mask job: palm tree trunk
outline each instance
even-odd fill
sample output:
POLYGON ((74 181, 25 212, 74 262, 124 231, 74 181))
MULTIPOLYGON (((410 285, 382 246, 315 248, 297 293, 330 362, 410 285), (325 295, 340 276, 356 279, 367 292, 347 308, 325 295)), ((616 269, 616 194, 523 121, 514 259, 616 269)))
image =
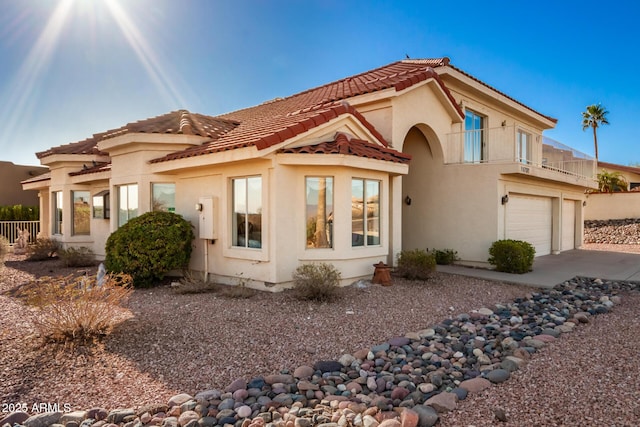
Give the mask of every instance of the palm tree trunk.
POLYGON ((319 178, 318 201, 318 206, 316 228, 315 237, 316 243, 316 247, 323 248, 328 247, 328 242, 326 230, 326 178, 319 178))
POLYGON ((593 127, 594 143, 595 155, 596 163, 598 160, 598 150, 597 135, 597 131, 596 133, 597 126, 591 126, 593 127))

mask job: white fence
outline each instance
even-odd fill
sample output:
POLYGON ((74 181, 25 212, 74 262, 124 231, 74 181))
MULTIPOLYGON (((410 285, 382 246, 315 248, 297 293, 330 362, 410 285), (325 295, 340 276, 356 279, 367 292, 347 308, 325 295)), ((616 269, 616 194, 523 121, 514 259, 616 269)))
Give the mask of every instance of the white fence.
POLYGON ((0 236, 3 236, 8 239, 10 244, 13 245, 19 236, 19 230, 26 230, 30 233, 29 242, 35 242, 37 236, 40 230, 40 221, 0 221, 0 236))

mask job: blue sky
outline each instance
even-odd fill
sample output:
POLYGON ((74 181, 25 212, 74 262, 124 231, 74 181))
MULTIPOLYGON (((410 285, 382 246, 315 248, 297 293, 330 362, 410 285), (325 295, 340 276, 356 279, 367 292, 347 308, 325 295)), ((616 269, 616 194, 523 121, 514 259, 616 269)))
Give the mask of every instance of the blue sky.
POLYGON ((581 129, 581 113, 588 104, 601 103, 608 109, 610 125, 599 129, 599 160, 626 165, 640 163, 635 114, 640 114, 640 87, 638 83, 640 32, 640 6, 631 1, 499 1, 476 2, 308 0, 304 1, 186 0, 0 0, 0 160, 23 164, 40 164, 34 153, 55 146, 85 139, 93 134, 181 108, 200 113, 216 115, 294 93, 405 58, 450 56, 452 64, 537 110, 558 119, 558 126, 545 135, 593 156, 593 135, 581 129))

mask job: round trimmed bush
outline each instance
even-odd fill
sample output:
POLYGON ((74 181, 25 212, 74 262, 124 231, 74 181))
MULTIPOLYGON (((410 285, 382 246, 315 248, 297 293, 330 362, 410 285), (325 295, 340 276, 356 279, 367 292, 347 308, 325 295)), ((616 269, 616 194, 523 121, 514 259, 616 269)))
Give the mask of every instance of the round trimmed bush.
POLYGON ((434 254, 421 249, 414 249, 412 250, 404 250, 398 255, 396 273, 400 276, 409 280, 420 280, 425 281, 429 279, 436 270, 436 258, 434 254))
POLYGON ((146 213, 129 221, 109 236, 106 245, 105 267, 110 272, 131 274, 135 287, 148 287, 153 285, 164 278, 165 274, 172 270, 183 269, 188 266, 192 250, 192 243, 194 236, 191 223, 179 215, 169 212, 158 212, 146 213))
POLYGON ((488 261, 490 264, 495 265, 497 271, 521 274, 531 271, 535 255, 535 248, 529 243, 525 241, 507 239, 493 242, 489 250, 490 257, 488 261))

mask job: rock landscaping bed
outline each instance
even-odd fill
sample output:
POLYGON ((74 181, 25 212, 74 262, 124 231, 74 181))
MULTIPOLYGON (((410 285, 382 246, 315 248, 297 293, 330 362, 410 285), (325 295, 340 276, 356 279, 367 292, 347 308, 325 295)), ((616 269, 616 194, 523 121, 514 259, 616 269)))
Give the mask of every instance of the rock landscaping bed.
MULTIPOLYGON (((613 329, 599 333, 611 336, 627 333, 635 336, 640 298, 637 284, 577 278, 550 289, 542 290, 441 274, 426 283, 398 282, 392 287, 349 287, 338 303, 317 305, 287 299, 285 295, 262 294, 249 300, 217 300, 214 295, 176 296, 166 288, 137 292, 131 306, 133 318, 104 343, 104 352, 122 364, 121 357, 133 363, 123 375, 103 379, 118 393, 135 395, 126 404, 116 398, 102 399, 93 392, 89 402, 72 398, 88 391, 82 386, 97 387, 98 372, 90 385, 73 376, 71 391, 50 379, 44 386, 36 382, 36 388, 51 386, 57 394, 34 394, 3 379, 3 402, 26 402, 28 413, 6 414, 5 423, 36 427, 58 424, 68 427, 86 427, 162 425, 187 427, 234 425, 238 427, 378 426, 491 425, 503 421, 514 425, 602 425, 598 415, 616 425, 636 425, 640 415, 637 361, 624 361, 628 378, 624 393, 618 390, 614 416, 608 415, 608 404, 595 416, 587 408, 564 424, 562 415, 548 407, 534 407, 532 411, 522 411, 525 399, 545 390, 525 390, 502 399, 490 409, 464 406, 478 396, 496 394, 519 376, 530 374, 536 359, 580 331, 587 331, 599 318, 614 319, 613 329), (623 326, 615 316, 618 306, 637 314, 623 326), (28 406, 38 399, 61 404, 40 410, 28 406), (213 385, 202 388, 201 377, 213 385), (206 368, 197 361, 204 358, 206 368)), ((604 378, 592 378, 589 361, 575 360, 591 378, 583 382, 597 387, 604 378)), ((545 368, 549 382, 563 378, 563 373, 554 371, 552 360, 545 368)), ((84 356, 95 363, 106 356, 94 353, 84 356)), ((570 361, 578 352, 565 350, 564 358, 570 361)), ((95 365, 78 368, 86 374, 97 369, 95 365)), ((9 375, 21 366, 11 366, 1 375, 9 375)), ((606 390, 594 388, 593 392, 606 397, 606 390)), ((608 372, 605 366, 595 366, 597 372, 608 372)), ((68 353, 58 353, 57 358, 70 357, 68 353)))
POLYGON ((584 226, 584 242, 589 243, 627 245, 636 245, 640 244, 640 219, 634 218, 632 219, 608 220, 595 220, 585 221, 584 226))

